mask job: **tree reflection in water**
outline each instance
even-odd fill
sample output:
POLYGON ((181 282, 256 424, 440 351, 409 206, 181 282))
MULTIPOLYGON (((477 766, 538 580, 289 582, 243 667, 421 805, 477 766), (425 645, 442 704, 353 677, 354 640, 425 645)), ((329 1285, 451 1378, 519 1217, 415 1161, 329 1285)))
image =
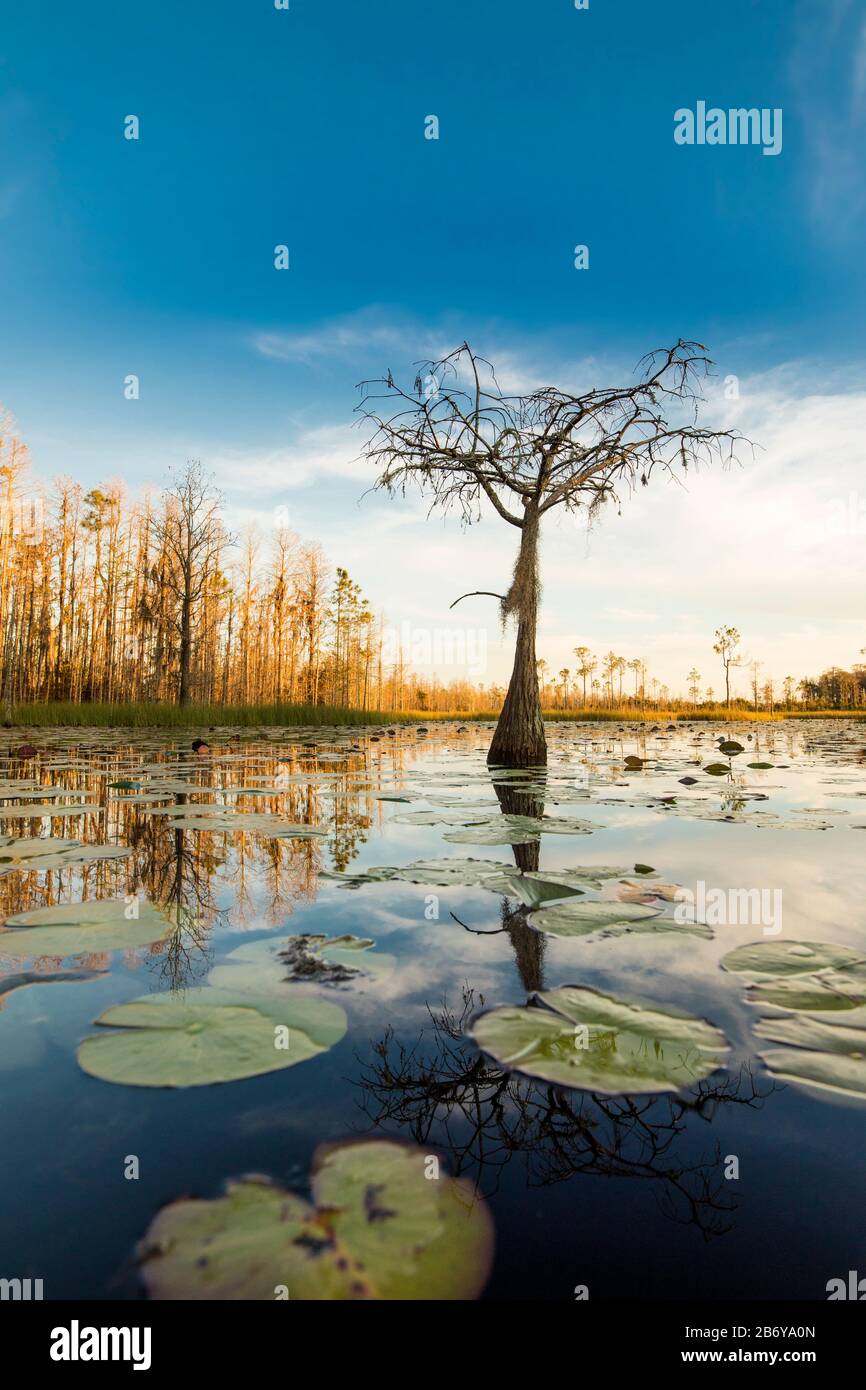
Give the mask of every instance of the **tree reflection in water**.
POLYGON ((523 1158, 529 1188, 567 1181, 579 1174, 652 1181, 662 1213, 677 1223, 696 1227, 706 1241, 732 1230, 738 1205, 724 1176, 724 1160, 719 1143, 697 1161, 684 1160, 687 1127, 694 1119, 710 1124, 721 1105, 744 1105, 758 1109, 775 1087, 760 1091, 748 1065, 742 1066, 738 1075, 703 1080, 685 1094, 643 1097, 597 1095, 548 1085, 500 1069, 462 1036, 469 1019, 485 1001, 464 985, 462 1011, 428 1009, 433 1030, 425 1029, 413 1046, 403 1044, 390 1026, 380 1041, 372 1043, 374 1061, 360 1059, 360 1107, 374 1129, 399 1127, 408 1131, 415 1143, 444 1150, 451 1174, 475 1173, 477 1187, 485 1196, 497 1190, 502 1171, 518 1154, 523 1158))

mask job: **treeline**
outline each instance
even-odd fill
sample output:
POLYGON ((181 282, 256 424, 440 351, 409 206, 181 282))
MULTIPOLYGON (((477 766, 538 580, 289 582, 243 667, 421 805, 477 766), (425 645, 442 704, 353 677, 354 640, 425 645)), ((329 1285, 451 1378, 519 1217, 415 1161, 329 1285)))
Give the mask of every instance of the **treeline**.
POLYGON ((252 532, 237 541, 224 527, 218 497, 198 463, 189 463, 168 489, 133 502, 117 482, 86 491, 66 477, 45 492, 30 481, 27 450, 5 419, 0 419, 0 686, 4 707, 35 701, 169 701, 182 703, 325 703, 362 708, 387 707, 394 673, 383 669, 381 627, 359 587, 342 568, 332 571, 319 545, 304 541, 284 527, 265 540, 252 532))
MULTIPOLYGON (((486 649, 467 645, 463 631, 437 633, 419 646, 416 633, 388 628, 345 569, 331 566, 319 545, 277 526, 267 538, 253 531, 233 537, 224 524, 219 497, 199 463, 190 461, 162 491, 131 500, 117 481, 87 491, 68 477, 45 489, 30 479, 28 452, 9 418, 0 409, 0 695, 7 720, 14 706, 42 702, 329 706, 388 712, 496 712, 504 700, 504 686, 470 679, 486 666, 486 649), (451 681, 417 674, 412 663, 430 666, 435 664, 469 673, 451 681)), ((586 646, 574 648, 574 666, 555 671, 542 658, 537 665, 544 710, 681 710, 713 707, 727 697, 731 707, 770 711, 798 708, 866 708, 866 667, 834 668, 813 680, 760 681, 760 662, 751 662, 751 699, 729 698, 719 672, 719 695, 694 667, 687 675, 685 698, 649 674, 646 661, 609 652, 598 658, 586 646)), ((724 671, 743 663, 734 655, 740 634, 727 627, 724 671)))
POLYGON ((866 666, 856 665, 850 670, 834 666, 816 678, 807 678, 800 682, 803 704, 809 708, 857 709, 866 707, 866 666))

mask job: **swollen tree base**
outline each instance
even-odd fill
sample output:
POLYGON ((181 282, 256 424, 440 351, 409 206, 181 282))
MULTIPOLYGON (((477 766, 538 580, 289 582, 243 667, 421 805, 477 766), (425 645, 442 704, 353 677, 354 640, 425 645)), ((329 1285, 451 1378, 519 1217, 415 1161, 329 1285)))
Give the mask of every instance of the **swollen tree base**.
POLYGON ((547 762, 547 747, 540 705, 536 692, 533 699, 527 691, 528 698, 514 698, 511 687, 500 715, 487 756, 487 764, 516 768, 534 766, 545 766, 547 762))

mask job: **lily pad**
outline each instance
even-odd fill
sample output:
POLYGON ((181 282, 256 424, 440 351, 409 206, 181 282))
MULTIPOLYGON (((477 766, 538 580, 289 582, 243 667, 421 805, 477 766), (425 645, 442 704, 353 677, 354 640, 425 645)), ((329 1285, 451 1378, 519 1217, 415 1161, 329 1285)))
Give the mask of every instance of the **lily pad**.
POLYGON ((541 908, 527 916, 528 924, 536 930, 550 936, 561 937, 584 937, 600 931, 610 931, 634 929, 636 923, 661 916, 658 907, 630 903, 582 900, 541 908))
POLYGON ((444 834, 443 839, 451 843, 464 843, 483 846, 493 846, 503 844, 527 844, 539 840, 538 830, 517 827, 508 823, 507 818, 503 817, 499 821, 482 824, 471 828, 444 834))
POLYGON ((604 882, 621 877, 631 871, 627 866, 586 865, 572 869, 553 869, 541 871, 527 871, 523 877, 531 879, 538 878, 549 884, 554 884, 581 891, 590 888, 599 889, 604 882))
POLYGON ((162 1300, 274 1300, 282 1289, 291 1301, 398 1300, 467 1300, 477 1297, 487 1281, 492 1261, 493 1227, 487 1207, 468 1181, 443 1175, 432 1181, 427 1178, 429 1157, 423 1150, 384 1140, 346 1143, 321 1149, 314 1155, 311 1203, 259 1177, 230 1182, 223 1196, 214 1200, 181 1199, 159 1211, 139 1247, 142 1274, 151 1298, 162 1300))
POLYGON ((581 895, 585 891, 582 886, 564 884, 553 877, 535 871, 525 874, 515 871, 507 876, 507 892, 516 897, 528 908, 539 908, 545 903, 581 895))
POLYGON ((720 965, 725 970, 755 977, 766 976, 784 976, 810 974, 827 969, 837 969, 866 963, 866 954, 853 948, 825 942, 806 942, 790 940, 773 940, 753 943, 733 950, 722 958, 720 965))
POLYGON ((325 879, 335 881, 339 886, 346 889, 359 888, 363 883, 388 881, 395 876, 395 870, 387 866, 383 866, 361 871, 338 872, 331 870, 320 870, 318 877, 325 879))
POLYGON ((843 1096, 866 1100, 866 1028, 848 1027, 802 1016, 760 1020, 755 1027, 756 1035, 769 1041, 791 1045, 765 1051, 760 1055, 772 1074, 782 1080, 843 1096))
POLYGON ((65 840, 46 837, 42 838, 0 841, 0 876, 18 869, 26 872, 64 867, 68 865, 127 858, 132 854, 130 848, 81 844, 73 840, 65 840))
POLYGON ((482 1014, 475 1018, 468 1033, 479 1047, 506 1068, 556 1084, 609 1095, 643 1094, 677 1091, 709 1075, 722 1065, 729 1048, 723 1033, 704 1020, 650 1003, 611 996, 586 987, 567 986, 535 995, 540 1007, 503 1007, 482 1014))
POLYGON ((721 961, 722 968, 750 976, 752 980, 746 995, 750 1002, 768 1003, 792 1011, 840 1012, 857 1008, 866 1002, 866 955, 856 949, 825 942, 774 941, 753 943, 728 954, 721 961))
POLYGON ((133 906, 121 899, 56 905, 20 913, 6 919, 6 930, 0 932, 0 953, 26 958, 48 955, 63 958, 85 952, 109 951, 152 944, 166 937, 174 928, 172 920, 164 910, 148 902, 138 901, 135 917, 127 917, 133 906))
POLYGON ((749 1002, 768 1003, 791 1011, 844 1012, 866 1005, 866 966, 856 965, 844 970, 827 970, 811 975, 796 975, 782 978, 761 980, 749 986, 746 993, 749 1002))
POLYGON ((249 1078, 293 1066, 328 1050, 346 1034, 346 1017, 342 1009, 331 1003, 294 994, 266 997, 207 986, 187 991, 181 999, 170 993, 152 995, 111 1007, 95 1021, 111 1031, 84 1039, 78 1050, 78 1062, 87 1074, 118 1084, 169 1088, 202 1086, 249 1078))

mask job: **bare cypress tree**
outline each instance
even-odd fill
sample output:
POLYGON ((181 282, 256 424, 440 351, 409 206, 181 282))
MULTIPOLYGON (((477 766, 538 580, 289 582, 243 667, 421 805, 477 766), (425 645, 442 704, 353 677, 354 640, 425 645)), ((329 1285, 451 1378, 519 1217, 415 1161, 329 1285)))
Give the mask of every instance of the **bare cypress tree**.
POLYGON ((191 680, 194 633, 197 611, 208 581, 221 562, 222 553, 229 540, 220 517, 221 500, 198 460, 189 460, 172 488, 163 495, 163 512, 152 520, 152 531, 157 547, 164 550, 169 560, 163 579, 176 604, 175 620, 178 639, 178 705, 185 706, 191 702, 191 680))
POLYGON ((607 500, 619 501, 619 490, 647 484, 653 471, 661 468, 676 478, 701 462, 732 457, 739 435, 732 431, 714 431, 698 425, 702 381, 712 366, 701 344, 679 340, 672 348, 654 350, 639 362, 632 385, 592 389, 578 396, 551 386, 521 396, 501 392, 492 366, 465 343, 440 360, 422 363, 410 390, 399 386, 389 370, 386 377, 361 384, 360 417, 370 430, 362 454, 379 470, 375 486, 394 495, 416 485, 440 511, 457 510, 466 524, 479 520, 484 499, 521 534, 511 582, 506 594, 475 591, 499 598, 502 621, 514 618, 517 628, 513 672, 488 755, 488 763, 525 767, 547 761, 536 664, 536 629, 540 595, 538 550, 542 517, 558 506, 591 519, 607 500))

